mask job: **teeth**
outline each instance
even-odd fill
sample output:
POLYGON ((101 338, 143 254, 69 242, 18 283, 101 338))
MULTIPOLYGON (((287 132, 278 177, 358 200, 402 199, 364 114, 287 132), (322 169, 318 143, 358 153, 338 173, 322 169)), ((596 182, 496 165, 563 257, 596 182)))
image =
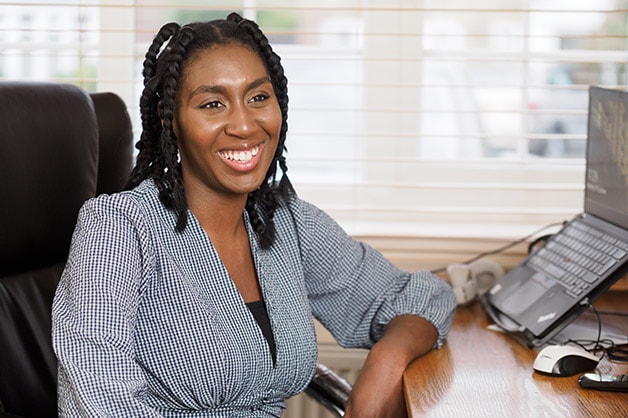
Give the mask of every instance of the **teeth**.
POLYGON ((246 162, 250 161, 253 157, 257 155, 259 151, 259 145, 250 150, 244 151, 228 151, 222 152, 223 157, 229 160, 236 161, 246 162))

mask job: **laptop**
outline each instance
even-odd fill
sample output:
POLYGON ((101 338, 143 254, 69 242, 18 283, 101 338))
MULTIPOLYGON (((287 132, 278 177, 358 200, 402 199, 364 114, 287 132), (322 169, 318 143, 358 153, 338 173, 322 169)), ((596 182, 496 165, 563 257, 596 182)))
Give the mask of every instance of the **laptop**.
POLYGON ((544 345, 576 318, 597 298, 628 272, 628 92, 592 86, 589 90, 589 107, 587 137, 584 211, 570 221, 492 286, 481 298, 482 305, 493 321, 501 328, 530 348, 544 345))

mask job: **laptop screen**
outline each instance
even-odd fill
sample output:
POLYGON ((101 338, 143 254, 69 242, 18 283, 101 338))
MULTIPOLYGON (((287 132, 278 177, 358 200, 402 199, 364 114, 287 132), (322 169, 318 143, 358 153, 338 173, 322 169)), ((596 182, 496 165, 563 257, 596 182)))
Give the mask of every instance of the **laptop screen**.
POLYGON ((628 228, 628 92, 597 87, 590 87, 587 151, 586 181, 584 211, 624 228, 628 228))

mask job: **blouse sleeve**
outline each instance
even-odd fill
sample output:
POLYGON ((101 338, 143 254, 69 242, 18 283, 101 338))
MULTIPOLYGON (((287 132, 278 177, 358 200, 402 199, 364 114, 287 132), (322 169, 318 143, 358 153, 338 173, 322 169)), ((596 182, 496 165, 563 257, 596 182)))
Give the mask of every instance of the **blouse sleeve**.
POLYGON ((80 211, 67 264, 57 289, 53 305, 53 344, 58 360, 58 403, 60 416, 134 416, 153 417, 160 416, 141 401, 146 385, 139 366, 134 360, 133 334, 137 311, 150 258, 142 249, 146 244, 138 216, 133 214, 133 205, 119 197, 104 196, 86 202, 80 211))
POLYGON ((354 240, 329 216, 314 206, 302 201, 297 201, 294 211, 299 232, 299 243, 303 259, 306 285, 313 314, 332 334, 339 344, 344 347, 370 348, 383 334, 385 326, 394 317, 403 314, 414 314, 426 319, 434 325, 439 333, 436 347, 441 347, 451 326, 456 306, 456 301, 451 287, 443 280, 427 271, 407 272, 400 270, 367 244, 354 240))

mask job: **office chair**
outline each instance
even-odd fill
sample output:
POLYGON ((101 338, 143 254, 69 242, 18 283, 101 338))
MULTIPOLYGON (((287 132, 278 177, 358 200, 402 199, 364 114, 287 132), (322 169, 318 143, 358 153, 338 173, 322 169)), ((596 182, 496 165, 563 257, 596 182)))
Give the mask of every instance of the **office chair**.
MULTIPOLYGON (((114 93, 87 93, 75 86, 63 84, 24 82, 0 82, 0 127, 4 130, 0 140, 0 179, 2 186, 2 203, 0 207, 0 417, 44 418, 57 416, 56 395, 56 360, 51 343, 51 306, 57 284, 65 265, 78 211, 85 200, 101 193, 112 193, 123 189, 133 165, 133 135, 131 122, 124 102, 114 93)), ((330 370, 320 365, 307 393, 337 415, 342 417, 350 385, 330 370)))
POLYGON ((2 202, 0 206, 0 411, 26 417, 56 417, 56 361, 50 341, 50 309, 57 283, 64 267, 79 208, 86 199, 103 192, 111 193, 122 188, 132 167, 132 129, 126 106, 119 97, 111 93, 88 94, 76 86, 61 84, 21 82, 0 82, 0 126, 3 132, 0 138, 0 174, 2 202))
POLYGON ((352 389, 352 385, 339 375, 329 368, 322 364, 318 364, 314 375, 308 386, 305 390, 306 394, 318 402, 328 410, 338 417, 344 417, 345 407, 352 389))

